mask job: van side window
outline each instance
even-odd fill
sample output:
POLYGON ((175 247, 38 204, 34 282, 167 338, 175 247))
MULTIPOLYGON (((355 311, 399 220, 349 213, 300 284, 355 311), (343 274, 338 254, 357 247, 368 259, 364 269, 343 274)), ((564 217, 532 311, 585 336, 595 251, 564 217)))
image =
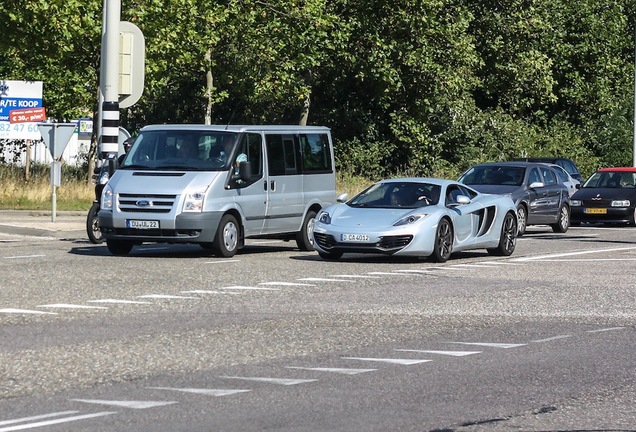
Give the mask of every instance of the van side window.
POLYGON ((287 175, 300 173, 298 160, 297 143, 293 135, 267 134, 266 137, 266 143, 269 166, 269 175, 287 175))
POLYGON ((250 175, 251 179, 247 184, 241 181, 237 181, 237 184, 244 186, 251 184, 262 177, 263 173, 263 160, 261 135, 254 133, 247 133, 242 136, 233 164, 236 175, 238 174, 239 164, 239 157, 243 160, 250 162, 250 175))
POLYGON ((327 134, 301 134, 299 136, 301 153, 302 155, 302 169, 303 173, 328 173, 332 172, 329 141, 327 134))

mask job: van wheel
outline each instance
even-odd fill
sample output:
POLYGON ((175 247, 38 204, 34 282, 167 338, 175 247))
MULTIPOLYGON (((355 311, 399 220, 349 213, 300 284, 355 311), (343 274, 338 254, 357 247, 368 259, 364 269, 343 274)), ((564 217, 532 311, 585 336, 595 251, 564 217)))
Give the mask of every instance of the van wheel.
POLYGON ((239 239, 239 226, 235 217, 229 214, 225 214, 221 219, 214 239, 212 243, 212 249, 215 255, 222 257, 231 257, 235 255, 238 249, 239 239))
POLYGON ((125 256, 129 254, 133 247, 133 243, 129 241, 119 240, 106 240, 108 250, 114 255, 119 256, 125 256))
POLYGON ((300 231, 296 234, 296 240, 298 247, 301 251, 314 251, 314 246, 313 231, 315 220, 316 212, 310 210, 305 217, 303 224, 300 231))

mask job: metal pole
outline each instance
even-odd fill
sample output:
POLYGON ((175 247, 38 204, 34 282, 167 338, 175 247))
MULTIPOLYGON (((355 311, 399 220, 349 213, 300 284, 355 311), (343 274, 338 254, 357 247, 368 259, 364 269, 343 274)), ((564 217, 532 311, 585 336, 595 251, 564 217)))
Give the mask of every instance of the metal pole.
POLYGON ((102 107, 100 152, 102 158, 117 157, 119 147, 118 143, 119 131, 119 93, 118 84, 119 62, 119 30, 121 14, 121 0, 104 0, 105 4, 104 27, 102 42, 102 64, 100 70, 100 86, 103 97, 102 107))
POLYGON ((634 76, 634 121, 633 142, 633 159, 632 166, 636 167, 636 27, 635 30, 635 37, 634 39, 635 45, 634 76))

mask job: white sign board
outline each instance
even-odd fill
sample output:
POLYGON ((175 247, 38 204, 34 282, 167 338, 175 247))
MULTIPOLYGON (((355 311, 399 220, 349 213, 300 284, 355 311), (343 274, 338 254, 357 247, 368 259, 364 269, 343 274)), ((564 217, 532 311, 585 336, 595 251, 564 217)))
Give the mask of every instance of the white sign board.
POLYGON ((10 112, 13 110, 22 110, 31 108, 42 108, 42 103, 43 83, 40 81, 26 81, 0 80, 0 139, 27 139, 40 140, 40 133, 37 126, 37 122, 26 122, 12 123, 10 120, 10 112))

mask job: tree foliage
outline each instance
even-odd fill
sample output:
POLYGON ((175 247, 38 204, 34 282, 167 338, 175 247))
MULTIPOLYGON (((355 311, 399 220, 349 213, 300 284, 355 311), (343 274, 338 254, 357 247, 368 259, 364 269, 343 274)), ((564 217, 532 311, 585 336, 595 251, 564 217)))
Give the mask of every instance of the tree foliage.
MULTIPOLYGON (((210 116, 213 123, 296 123, 303 121, 331 126, 335 140, 339 169, 375 178, 398 174, 456 176, 472 163, 531 155, 571 156, 588 174, 599 165, 631 165, 633 136, 634 40, 635 0, 481 0, 376 0, 365 2, 350 0, 130 0, 122 4, 122 18, 139 26, 146 38, 145 88, 139 103, 121 111, 122 125, 132 131, 151 123, 201 123, 210 116)), ((49 115, 63 120, 90 114, 97 106, 103 1, 91 0, 4 0, 0 5, 3 36, 0 40, 0 79, 44 80, 44 99, 49 115)))

